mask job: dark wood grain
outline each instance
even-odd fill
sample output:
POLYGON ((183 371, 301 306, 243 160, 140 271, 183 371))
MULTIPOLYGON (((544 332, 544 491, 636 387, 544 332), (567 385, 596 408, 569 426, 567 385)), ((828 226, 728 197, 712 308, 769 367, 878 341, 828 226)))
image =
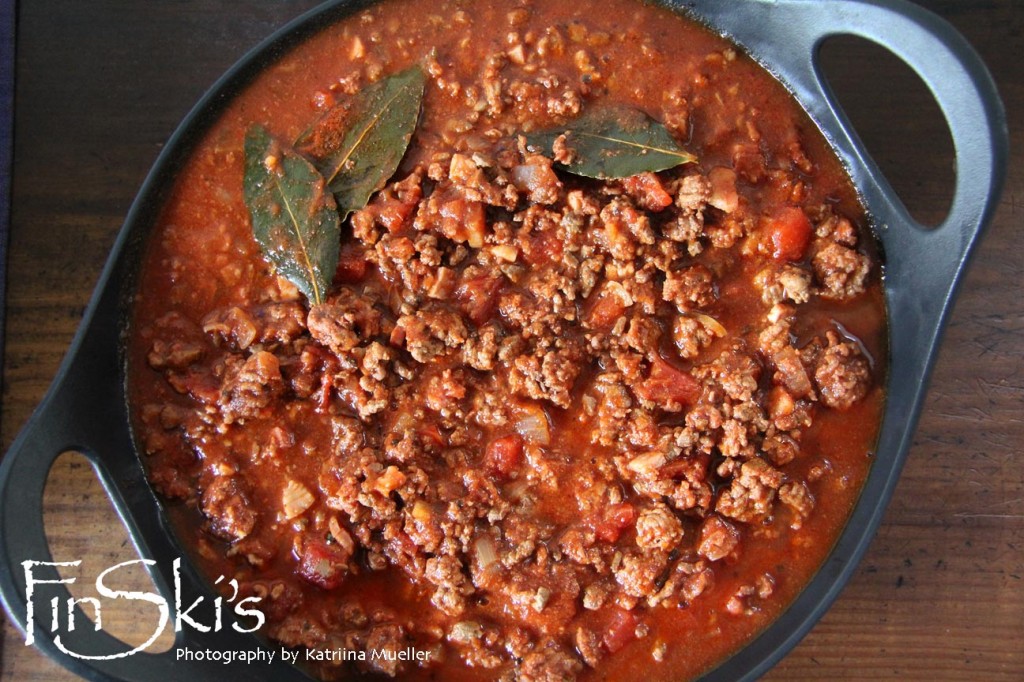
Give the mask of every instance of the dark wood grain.
MULTIPOLYGON (((816 629, 766 678, 772 680, 835 679, 1024 680, 1024 370, 1024 75, 1019 60, 1024 51, 1024 6, 1015 0, 931 0, 920 3, 950 19, 980 51, 998 81, 1011 121, 1011 167, 1002 203, 967 277, 949 327, 909 459, 878 536, 850 584, 816 629)), ((113 240, 144 175, 181 117, 219 74, 272 29, 316 4, 316 0, 202 0, 160 2, 53 0, 23 0, 19 3, 14 184, 0 441, 5 449, 44 393, 70 341, 113 240)), ((830 73, 860 131, 885 172, 918 217, 935 223, 948 205, 952 173, 949 139, 930 97, 899 62, 876 48, 845 40, 825 50, 830 73)), ((67 459, 51 478, 47 524, 57 555, 87 554, 98 570, 132 554, 127 538, 83 464, 67 459)), ((71 676, 28 646, 10 625, 4 626, 2 680, 64 680, 71 676)))

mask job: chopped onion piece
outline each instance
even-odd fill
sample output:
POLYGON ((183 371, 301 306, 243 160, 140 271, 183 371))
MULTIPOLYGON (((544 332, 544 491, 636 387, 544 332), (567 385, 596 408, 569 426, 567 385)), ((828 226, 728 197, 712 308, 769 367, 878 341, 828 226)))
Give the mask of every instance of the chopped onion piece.
POLYGON ((505 498, 512 502, 518 502, 526 496, 529 486, 529 482, 525 480, 520 480, 512 483, 505 490, 505 498))
POLYGON ((303 484, 290 479, 282 494, 282 505, 285 518, 289 520, 293 519, 305 512, 311 506, 315 500, 314 496, 303 484))
POLYGON ((474 546, 477 562, 480 570, 485 571, 498 562, 498 557, 493 540, 489 535, 482 535, 476 539, 474 546))
POLYGON ((665 464, 666 460, 665 454, 661 452, 651 452, 639 456, 633 459, 627 464, 627 468, 636 473, 642 474, 651 473, 655 471, 665 464))
POLYGON ((690 312, 689 315, 700 322, 718 337, 724 337, 728 334, 726 328, 714 318, 705 314, 697 312, 690 312))
POLYGON ((493 246, 491 251, 496 257, 508 262, 516 262, 518 255, 518 250, 514 246, 506 244, 493 246))
POLYGON ((331 535, 340 547, 346 551, 350 555, 354 553, 355 549, 355 544, 353 539, 349 533, 341 526, 336 517, 330 517, 328 525, 331 535))
POLYGON ((547 588, 542 586, 538 588, 533 601, 532 606, 535 611, 539 613, 544 609, 551 597, 551 591, 547 588))
POLYGON ((449 639, 455 642, 469 642, 475 639, 479 639, 483 633, 483 628, 479 623, 472 621, 463 621, 455 624, 452 629, 449 635, 449 639))
POLYGON ((431 517, 431 510, 429 505, 422 500, 418 500, 412 505, 411 516, 418 521, 425 523, 429 521, 431 517))
POLYGON ((231 339, 239 349, 244 350, 248 348, 256 338, 258 331, 254 321, 248 313, 239 307, 233 307, 225 311, 218 310, 206 316, 202 322, 202 328, 205 333, 220 336, 226 340, 231 339))
POLYGON ((402 412, 395 420, 391 428, 392 433, 402 434, 413 429, 416 425, 416 421, 411 414, 407 412, 402 412))
POLYGON ((722 167, 716 167, 709 172, 708 177, 711 187, 711 195, 708 200, 709 204, 727 213, 735 211, 738 206, 738 194, 736 188, 736 175, 733 170, 722 167))
POLYGON ((402 486, 406 480, 406 476, 396 467, 392 465, 387 468, 374 483, 374 489, 383 495, 388 496, 392 492, 402 486))
POLYGON ((528 442, 544 446, 550 445, 550 431, 547 417, 542 408, 536 405, 527 405, 522 407, 519 418, 515 424, 515 430, 528 442))

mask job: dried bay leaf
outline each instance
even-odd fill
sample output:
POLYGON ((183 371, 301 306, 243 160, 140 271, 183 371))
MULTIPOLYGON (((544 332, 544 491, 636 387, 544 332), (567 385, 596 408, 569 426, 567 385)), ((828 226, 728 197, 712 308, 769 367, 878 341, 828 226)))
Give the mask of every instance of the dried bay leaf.
POLYGON ((335 197, 341 219, 365 206, 373 193, 381 188, 396 171, 407 149, 418 120, 427 76, 417 65, 406 70, 367 86, 350 99, 335 106, 296 141, 296 149, 310 157, 326 180, 335 197))
POLYGON ((565 144, 571 155, 571 162, 559 165, 565 170, 574 174, 597 179, 624 178, 646 172, 656 172, 696 161, 697 157, 681 147, 664 126, 638 110, 617 106, 590 109, 564 127, 527 135, 527 143, 542 150, 544 154, 551 155, 555 140, 561 135, 565 134, 565 144))
POLYGON ((246 132, 245 145, 244 199, 252 220, 253 233, 264 254, 280 274, 297 286, 314 305, 323 302, 337 266, 340 244, 340 221, 335 201, 324 178, 312 164, 295 151, 283 146, 260 125, 254 125, 246 132))

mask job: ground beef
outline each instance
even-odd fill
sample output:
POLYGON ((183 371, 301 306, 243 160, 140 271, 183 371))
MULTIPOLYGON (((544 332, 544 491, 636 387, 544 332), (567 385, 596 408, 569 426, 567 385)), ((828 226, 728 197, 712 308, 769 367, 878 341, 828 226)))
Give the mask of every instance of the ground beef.
POLYGON ((244 491, 245 486, 238 475, 217 475, 207 484, 202 496, 201 507, 209 522, 209 528, 216 535, 232 542, 241 540, 249 535, 255 526, 257 515, 244 491))
POLYGON ((687 359, 693 359, 711 342, 714 336, 701 321, 693 317, 682 315, 676 318, 673 325, 672 336, 675 345, 681 357, 687 359))
POLYGON ((265 351, 258 351, 243 361, 237 358, 231 358, 228 363, 221 393, 218 403, 223 415, 225 423, 230 423, 248 418, 255 417, 283 392, 284 385, 277 356, 265 351))
POLYGON ((564 682, 568 680, 573 680, 583 667, 579 660, 552 641, 548 640, 533 652, 524 657, 520 666, 517 671, 515 679, 521 682, 564 682))
POLYGON ((828 332, 827 336, 829 345, 822 354, 815 369, 814 375, 823 403, 834 409, 845 410, 864 398, 872 384, 870 366, 857 344, 847 340, 841 340, 835 332, 828 332))
POLYGON ((488 326, 478 330, 476 334, 471 335, 466 341, 463 347, 463 354, 467 365, 481 371, 488 371, 494 369, 501 337, 501 333, 496 326, 488 326))
MULTIPOLYGON (((241 153, 219 150, 201 157, 203 193, 192 222, 168 226, 156 245, 156 296, 144 295, 133 354, 144 385, 141 436, 155 486, 201 511, 207 523, 198 553, 224 575, 257 576, 246 584, 266 598, 269 635, 289 645, 390 653, 411 646, 437 654, 421 670, 426 677, 457 677, 465 666, 498 680, 569 680, 617 655, 665 658, 674 641, 657 609, 681 609, 710 592, 738 614, 752 613, 773 595, 772 580, 750 573, 792 546, 791 528, 832 524, 841 495, 820 447, 838 417, 817 419, 829 409, 846 410, 868 398, 874 369, 865 351, 879 346, 836 333, 879 297, 846 302, 876 284, 869 245, 837 207, 850 207, 847 190, 804 153, 806 129, 781 116, 758 88, 758 107, 743 97, 741 56, 722 47, 673 63, 682 76, 654 95, 617 81, 608 68, 623 58, 631 68, 664 63, 664 38, 591 28, 600 21, 552 6, 458 10, 436 20, 410 11, 401 54, 374 8, 335 44, 341 67, 312 98, 323 120, 292 106, 285 123, 273 117, 280 104, 260 105, 282 147, 301 129, 299 153, 330 143, 322 121, 344 122, 362 88, 388 77, 386 64, 422 63, 427 92, 399 174, 341 221, 340 254, 322 303, 310 302, 262 257, 236 199, 241 153), (576 118, 602 105, 608 88, 614 101, 639 107, 697 157, 669 168, 609 179, 575 173, 592 152, 581 140, 576 118), (795 234, 776 234, 786 248, 766 250, 759 226, 780 208, 800 215, 795 234), (470 37, 432 51, 428 38, 454 31, 470 37), (547 26, 532 25, 549 11, 559 20, 547 26), (768 546, 769 560, 746 550, 768 546)), ((410 663, 381 657, 325 669, 327 675, 419 676, 410 663)), ((242 139, 244 114, 229 117, 223 140, 242 139)), ((861 455, 843 451, 844 477, 861 455)), ((721 608, 713 604, 691 609, 700 618, 721 608)), ((850 328, 873 330, 881 313, 871 318, 850 328)), ((308 101, 308 93, 288 93, 287 102, 308 101)))
POLYGON ((591 667, 596 667, 603 655, 600 639, 595 632, 587 628, 582 627, 577 629, 575 638, 576 648, 584 662, 591 667))
POLYGON ((396 654, 410 643, 405 629, 401 625, 393 623, 375 625, 370 629, 365 641, 365 650, 367 654, 367 670, 390 677, 394 677, 405 668, 405 662, 398 660, 396 654))
POLYGON ((674 550, 683 538, 683 526, 673 512, 665 504, 659 504, 641 512, 636 522, 637 544, 643 549, 669 551, 674 550))
POLYGON ((696 377, 707 382, 712 382, 721 387, 730 398, 740 401, 749 401, 758 387, 758 383, 761 373, 761 366, 754 358, 739 346, 734 346, 717 357, 714 361, 698 368, 695 372, 696 377))
POLYGON ((695 265, 680 271, 671 271, 667 273, 663 289, 663 299, 672 302, 681 313, 694 308, 705 308, 715 301, 717 297, 713 275, 704 265, 695 265))
POLYGON ((742 463, 739 468, 739 475, 733 478, 731 486, 721 492, 715 506, 715 512, 745 523, 752 523, 765 519, 772 511, 776 493, 782 482, 782 474, 761 459, 753 459, 742 463))
POLYGON ((416 315, 404 315, 397 320, 396 329, 400 334, 406 348, 415 361, 421 363, 428 363, 448 349, 456 349, 465 344, 468 338, 467 328, 459 315, 450 311, 441 310, 437 311, 422 311, 416 315))
POLYGON ((860 295, 865 289, 867 276, 871 267, 871 261, 867 256, 851 248, 833 242, 826 245, 814 254, 813 264, 817 280, 822 288, 821 295, 830 298, 845 300, 860 295))
POLYGON ((638 598, 657 593, 657 582, 667 566, 668 562, 668 554, 661 550, 652 550, 641 553, 628 552, 623 555, 620 565, 613 573, 616 581, 627 595, 638 598))
POLYGON ((810 515, 814 506, 814 499, 809 489, 805 483, 799 481, 784 483, 779 490, 779 500, 793 512, 794 517, 790 526, 795 529, 801 528, 804 522, 810 515))
POLYGON ((382 329, 382 316, 369 301, 347 288, 343 289, 327 303, 312 306, 307 317, 307 326, 314 339, 331 350, 339 359, 350 360, 351 351, 367 339, 381 333, 382 329))
POLYGON ((157 370, 169 369, 180 370, 185 369, 202 358, 204 354, 204 349, 200 344, 183 341, 168 342, 158 339, 153 342, 150 352, 146 355, 149 366, 157 370))
POLYGON ((431 602, 439 609, 452 616, 457 616, 462 613, 466 605, 465 597, 473 592, 473 586, 464 573, 462 563, 455 557, 446 555, 438 557, 427 559, 424 577, 436 587, 431 602))
POLYGON ((509 376, 509 384, 512 391, 519 395, 538 400, 546 400, 560 407, 567 408, 572 400, 571 392, 576 379, 580 372, 580 363, 581 355, 577 345, 557 339, 552 343, 542 343, 534 347, 532 352, 518 356, 514 361, 509 376))
POLYGON ((787 301, 799 304, 806 303, 810 298, 812 291, 812 276, 810 272, 796 265, 786 264, 779 268, 770 268, 763 271, 756 276, 755 281, 762 291, 762 300, 767 304, 772 305, 787 301))
POLYGON ((710 561, 718 561, 732 554, 739 547, 740 533, 734 526, 717 515, 712 515, 705 520, 701 527, 700 540, 697 551, 710 561))

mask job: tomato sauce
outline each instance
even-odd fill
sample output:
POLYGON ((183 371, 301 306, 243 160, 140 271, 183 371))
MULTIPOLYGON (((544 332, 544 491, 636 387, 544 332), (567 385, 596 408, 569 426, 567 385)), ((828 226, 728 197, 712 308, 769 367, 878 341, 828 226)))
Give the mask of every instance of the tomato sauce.
POLYGON ((419 3, 391 0, 331 24, 268 65, 226 108, 185 162, 149 241, 134 303, 129 345, 129 386, 135 431, 151 481, 174 515, 180 537, 207 575, 229 575, 261 600, 271 639, 314 652, 422 651, 426 660, 328 661, 311 666, 325 680, 380 675, 409 679, 686 679, 710 669, 777 618, 821 566, 852 509, 871 463, 884 399, 886 325, 879 258, 851 181, 817 130, 784 89, 756 64, 720 37, 665 10, 630 0, 419 3), (330 111, 345 126, 344 106, 368 85, 419 64, 426 76, 421 115, 399 169, 369 203, 342 221, 340 255, 323 302, 315 305, 271 267, 256 241, 243 192, 245 131, 260 124, 285 148, 330 111), (642 112, 698 160, 619 179, 593 179, 572 173, 572 153, 527 142, 537 131, 570 130, 590 108, 611 105, 642 112))

